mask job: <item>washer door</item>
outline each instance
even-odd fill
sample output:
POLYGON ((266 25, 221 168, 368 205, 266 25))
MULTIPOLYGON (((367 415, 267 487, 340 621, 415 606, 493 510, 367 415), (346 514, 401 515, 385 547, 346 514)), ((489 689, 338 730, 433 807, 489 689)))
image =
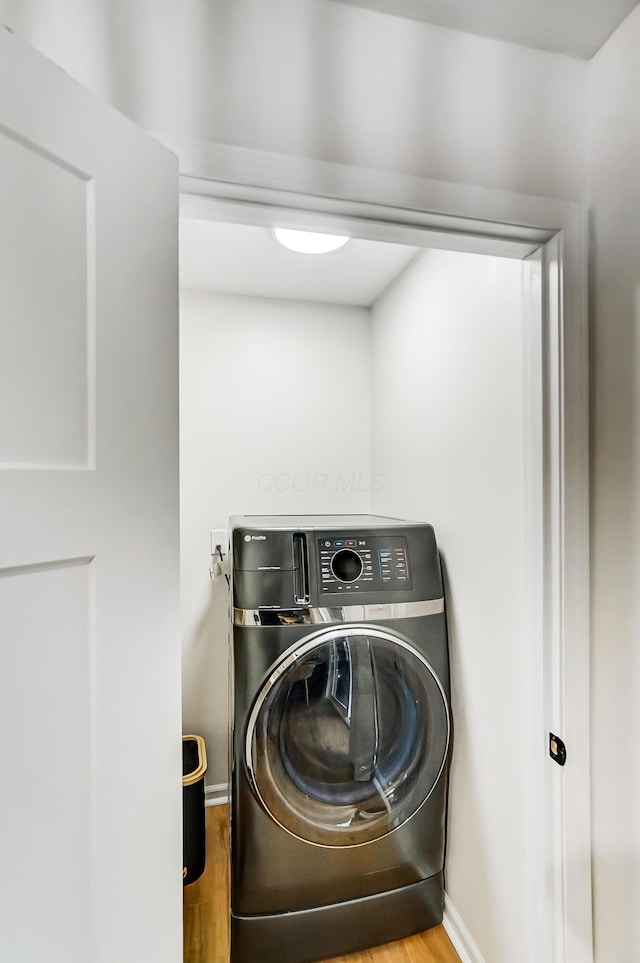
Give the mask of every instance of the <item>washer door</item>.
POLYGON ((323 630, 284 653, 258 695, 251 714, 246 735, 246 762, 253 788, 270 816, 293 836, 321 845, 342 847, 361 844, 383 837, 407 821, 432 793, 445 765, 450 735, 449 709, 442 686, 428 662, 406 639, 379 628, 354 626, 323 630))

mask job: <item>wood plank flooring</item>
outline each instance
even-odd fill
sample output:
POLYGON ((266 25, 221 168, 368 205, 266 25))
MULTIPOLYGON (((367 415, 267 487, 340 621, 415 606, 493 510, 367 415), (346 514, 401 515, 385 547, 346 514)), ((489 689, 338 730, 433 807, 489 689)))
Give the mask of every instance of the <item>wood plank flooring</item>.
MULTIPOLYGON (((200 879, 184 888, 184 963, 229 963, 229 885, 228 862, 229 856, 228 809, 225 805, 206 809, 207 833, 207 858, 205 871, 200 879)), ((333 958, 332 963, 461 963, 442 925, 403 940, 353 954, 333 958)))

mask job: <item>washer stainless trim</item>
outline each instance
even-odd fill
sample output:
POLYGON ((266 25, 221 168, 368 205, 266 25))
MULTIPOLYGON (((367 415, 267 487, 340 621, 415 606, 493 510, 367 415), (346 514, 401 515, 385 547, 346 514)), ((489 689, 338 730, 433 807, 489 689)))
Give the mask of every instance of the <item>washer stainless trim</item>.
MULTIPOLYGON (((332 845, 313 841, 299 836, 275 817, 264 800, 257 781, 254 767, 253 740, 257 720, 271 690, 280 679, 296 662, 314 649, 324 645, 333 640, 343 638, 343 633, 338 629, 321 629, 309 636, 303 642, 297 641, 284 651, 272 666, 267 678, 256 696, 248 721, 244 739, 244 762, 251 785, 265 813, 288 834, 310 845, 332 849, 332 845)), ((442 683, 428 660, 407 640, 381 627, 371 627, 364 625, 355 625, 347 630, 350 636, 379 639, 393 644, 407 652, 426 668, 436 684, 443 702, 446 718, 446 737, 442 761, 432 785, 423 800, 412 813, 403 820, 402 825, 418 811, 430 797, 438 783, 446 764, 451 736, 451 718, 449 704, 442 683)), ((401 826, 397 826, 381 836, 359 843, 346 844, 343 848, 368 845, 396 831, 401 826)))
POLYGON ((444 597, 436 599, 412 602, 388 603, 311 608, 279 609, 264 608, 258 609, 233 608, 233 624, 238 625, 265 627, 262 619, 267 612, 270 617, 269 626, 282 625, 316 624, 362 622, 419 617, 444 613, 444 597))

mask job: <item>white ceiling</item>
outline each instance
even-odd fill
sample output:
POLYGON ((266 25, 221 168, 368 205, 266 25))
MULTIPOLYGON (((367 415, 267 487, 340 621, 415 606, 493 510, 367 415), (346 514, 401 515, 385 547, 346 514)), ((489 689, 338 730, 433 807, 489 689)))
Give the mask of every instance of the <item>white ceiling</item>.
POLYGON ((182 287, 228 294, 353 305, 369 307, 417 254, 419 248, 389 243, 357 239, 352 239, 340 250, 323 255, 296 254, 282 247, 267 228, 182 218, 180 225, 180 283, 182 287))
POLYGON ((639 0, 335 0, 353 6, 364 7, 403 17, 471 33, 587 59, 597 51, 637 4, 639 0))

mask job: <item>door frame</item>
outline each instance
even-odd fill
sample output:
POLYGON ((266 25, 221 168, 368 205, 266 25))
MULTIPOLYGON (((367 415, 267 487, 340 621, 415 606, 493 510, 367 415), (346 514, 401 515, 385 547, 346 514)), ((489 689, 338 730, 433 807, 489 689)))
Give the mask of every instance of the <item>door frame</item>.
MULTIPOLYGON (((180 156, 181 216, 256 225, 325 230, 364 238, 519 258, 523 264, 525 347, 527 516, 525 538, 530 547, 525 593, 529 622, 525 671, 529 678, 528 733, 531 748, 525 792, 527 833, 524 858, 529 868, 527 904, 531 934, 528 963, 543 959, 552 963, 589 963, 593 960, 590 804, 589 450, 587 263, 587 220, 579 204, 479 187, 387 173, 225 145, 164 142, 180 156), (567 764, 562 769, 549 758, 549 732, 561 736, 567 747, 567 764)), ((483 963, 455 908, 446 905, 445 925, 464 962, 483 963)))

